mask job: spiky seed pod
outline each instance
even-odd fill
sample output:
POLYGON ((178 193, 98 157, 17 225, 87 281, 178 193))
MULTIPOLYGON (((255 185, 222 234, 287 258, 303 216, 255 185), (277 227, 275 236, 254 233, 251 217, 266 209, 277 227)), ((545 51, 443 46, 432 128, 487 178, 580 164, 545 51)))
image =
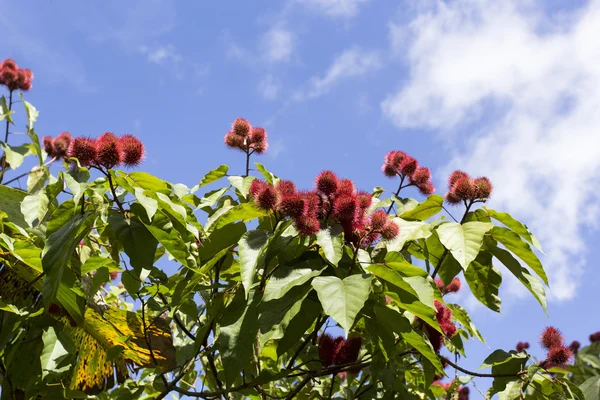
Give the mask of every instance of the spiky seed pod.
POLYGON ((245 119, 241 118, 238 118, 233 122, 231 130, 237 135, 244 138, 248 136, 252 129, 252 127, 250 123, 245 119))
POLYGON ((313 216, 301 216, 295 220, 295 225, 298 232, 304 235, 309 236, 317 234, 320 230, 320 226, 319 222, 317 218, 313 216))
POLYGON ((16 83, 17 79, 18 71, 8 68, 3 68, 0 72, 0 80, 1 78, 3 84, 7 86, 10 91, 14 91, 17 87, 16 83))
POLYGON ((431 178, 431 174, 430 169, 425 167, 421 167, 416 169, 414 173, 411 177, 410 179, 411 183, 412 183, 418 186, 427 183, 431 178))
POLYGON ((45 136, 44 138, 43 136, 43 146, 44 150, 48 155, 50 157, 54 157, 55 155, 54 142, 53 138, 49 136, 45 136))
POLYGON ((443 338, 442 334, 432 327, 426 324, 425 328, 430 341, 435 351, 438 352, 440 351, 443 344, 443 338))
POLYGON ((453 186, 460 178, 469 178, 470 180, 470 176, 465 172, 458 170, 454 170, 451 174, 448 179, 448 183, 449 187, 453 186))
POLYGON ((335 352, 334 340, 331 336, 327 334, 323 334, 319 339, 318 350, 319 359, 320 359, 324 367, 332 365, 334 360, 335 352))
POLYGON ((388 218, 386 212, 383 210, 377 210, 371 214, 370 221, 370 225, 372 230, 375 231, 382 231, 387 223, 388 222, 388 218))
POLYGON ((451 338, 456 334, 457 330, 456 326, 450 321, 446 321, 441 325, 440 325, 447 337, 451 338))
POLYGON ((122 163, 124 157, 124 153, 121 147, 121 143, 115 135, 107 131, 96 140, 97 160, 98 164, 110 169, 122 163))
POLYGON ((333 205, 333 214, 336 219, 341 222, 349 222, 353 220, 355 215, 356 207, 356 200, 354 196, 348 195, 342 195, 337 197, 333 205))
POLYGON ((306 203, 307 207, 306 215, 316 218, 320 215, 321 211, 321 196, 316 192, 312 191, 310 192, 303 192, 302 195, 306 203))
POLYGON ((475 189, 473 185, 473 181, 468 177, 464 177, 457 180, 452 187, 451 191, 462 201, 469 200, 473 198, 475 193, 475 189))
POLYGON ((68 153, 70 157, 77 158, 82 166, 89 166, 96 162, 96 158, 97 154, 95 140, 87 137, 77 137, 71 142, 68 153))
POLYGON ((373 198, 371 194, 367 192, 363 191, 359 191, 357 195, 357 204, 358 208, 365 210, 369 208, 373 202, 373 198))
POLYGON ((283 215, 288 217, 297 218, 301 216, 306 214, 308 207, 303 195, 299 193, 294 193, 282 196, 278 204, 278 209, 283 215))
POLYGON ((564 338, 561 332, 557 329, 552 326, 549 326, 545 328, 540 337, 540 342, 543 348, 548 349, 555 347, 560 347, 564 345, 564 338))
POLYGON ((554 346, 549 349, 548 354, 546 361, 559 366, 568 363, 571 358, 573 354, 570 349, 564 346, 554 346))
POLYGON ((119 140, 123 153, 123 164, 127 166, 136 166, 140 164, 143 158, 145 153, 145 149, 143 143, 139 139, 134 136, 129 134, 125 134, 120 137, 119 140))
POLYGON ((339 349, 334 360, 334 365, 339 365, 351 363, 357 361, 361 346, 362 342, 361 337, 358 336, 350 338, 344 340, 343 343, 339 349))
POLYGON ((263 154, 267 151, 268 147, 268 144, 265 140, 264 142, 252 144, 250 147, 255 153, 259 154, 263 154))
POLYGON ((590 342, 594 343, 596 342, 600 342, 600 331, 595 333, 594 333, 589 336, 589 338, 590 342))
POLYGON ((440 291, 440 292, 444 293, 445 289, 445 285, 443 281, 439 278, 435 278, 434 281, 436 285, 440 291))
POLYGON ((28 91, 31 89, 32 85, 31 78, 32 80, 33 75, 30 70, 23 69, 19 69, 17 75, 16 84, 17 88, 23 91, 28 91))
POLYGON ((479 177, 473 181, 474 191, 474 197, 478 199, 486 199, 490 198, 493 188, 491 181, 486 177, 479 177))
POLYGON ((580 342, 578 341, 573 341, 569 346, 569 348, 573 354, 576 354, 579 350, 581 346, 580 342))
POLYGON ((398 173, 396 169, 390 164, 384 164, 382 167, 382 171, 384 174, 386 176, 390 178, 396 177, 398 173))
POLYGON ((63 132, 54 139, 53 144, 56 157, 63 157, 67 154, 70 144, 72 141, 72 135, 68 132, 63 132))
POLYGON ((452 191, 450 191, 446 193, 445 198, 446 202, 452 205, 456 205, 461 203, 461 199, 452 191))
POLYGON ((435 190, 435 186, 431 183, 430 182, 426 182, 426 183, 421 184, 417 187, 421 194, 427 196, 428 196, 434 193, 435 190))
POLYGON ((336 175, 331 171, 326 170, 318 174, 315 180, 315 188, 322 193, 326 195, 331 195, 335 193, 338 189, 338 179, 336 175))
POLYGON ((287 180, 280 180, 275 186, 277 193, 281 196, 291 195, 296 193, 297 191, 296 185, 291 181, 287 180))
POLYGON ((458 391, 458 400, 469 400, 469 394, 470 392, 468 387, 461 387, 458 391))
POLYGON ((338 189, 336 193, 336 196, 341 196, 348 195, 352 196, 356 195, 356 188, 354 184, 351 180, 347 179, 344 179, 339 181, 338 189))
POLYGON ((261 127, 253 127, 250 132, 249 135, 249 142, 252 144, 256 144, 260 143, 268 141, 267 140, 267 133, 265 129, 261 127))
POLYGON ((264 210, 270 211, 275 209, 277 202, 278 198, 277 193, 272 186, 266 186, 257 196, 254 200, 258 207, 264 210))
POLYGON ((7 58, 0 64, 0 68, 4 68, 9 69, 16 71, 18 68, 18 67, 16 63, 13 59, 9 58, 7 58))
POLYGON ((405 156, 400 166, 400 172, 405 176, 411 178, 416 171, 418 167, 418 165, 417 161, 413 158, 409 156, 405 156))
POLYGON ((381 235, 384 240, 391 240, 398 236, 400 229, 398 225, 389 219, 381 232, 381 235))
POLYGON ((246 150, 245 143, 245 138, 241 136, 236 135, 234 132, 230 131, 225 136, 224 141, 227 146, 231 148, 245 151, 246 150))
POLYGON ((445 293, 453 293, 458 292, 461 288, 461 281, 458 277, 454 277, 451 282, 447 285, 445 289, 445 293))
POLYGON ((263 181, 258 179, 254 179, 251 183, 249 190, 250 195, 254 198, 256 198, 260 192, 266 188, 267 187, 267 183, 263 181))

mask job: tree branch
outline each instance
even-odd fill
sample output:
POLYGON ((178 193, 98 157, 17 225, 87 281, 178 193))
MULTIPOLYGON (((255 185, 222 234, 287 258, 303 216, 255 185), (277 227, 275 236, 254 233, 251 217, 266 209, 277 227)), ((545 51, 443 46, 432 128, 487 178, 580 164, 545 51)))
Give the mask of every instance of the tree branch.
POLYGON ((447 358, 440 355, 440 360, 444 361, 451 366, 457 370, 469 375, 477 377, 495 378, 498 377, 517 377, 522 375, 526 373, 526 371, 521 371, 517 373, 511 374, 497 374, 479 373, 471 371, 461 367, 447 358))

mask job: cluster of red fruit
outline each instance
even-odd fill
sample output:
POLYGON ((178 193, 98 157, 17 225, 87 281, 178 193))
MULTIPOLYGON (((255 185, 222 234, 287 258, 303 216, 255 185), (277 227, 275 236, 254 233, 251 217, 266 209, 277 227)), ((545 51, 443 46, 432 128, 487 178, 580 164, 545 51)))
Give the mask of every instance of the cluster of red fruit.
POLYGON ((443 294, 454 293, 458 292, 461 288, 461 283, 460 279, 456 277, 452 279, 450 283, 446 286, 444 283, 441 279, 437 278, 435 279, 435 283, 438 288, 442 293, 443 294))
POLYGON ((107 168, 112 168, 122 164, 126 166, 137 166, 141 162, 144 155, 144 146, 141 141, 132 135, 126 134, 118 137, 108 131, 98 138, 78 137, 73 140, 68 132, 64 132, 55 138, 47 136, 43 138, 44 149, 49 156, 58 158, 63 157, 77 158, 82 166, 101 166, 107 168))
POLYGON ((594 333, 589 336, 589 338, 590 342, 594 343, 596 342, 600 342, 600 331, 595 333, 594 333))
POLYGON ((417 160, 401 151, 390 151, 385 157, 385 161, 382 170, 385 175, 389 177, 399 177, 403 180, 408 178, 409 182, 408 186, 416 186, 423 195, 431 195, 435 190, 435 188, 431 182, 431 174, 429 168, 419 167, 417 160))
POLYGON ((527 349, 529 349, 530 345, 528 342, 518 342, 516 346, 516 351, 518 352, 522 352, 527 349))
POLYGON ((388 240, 395 238, 399 232, 399 226, 392 222, 383 210, 378 210, 367 217, 367 211, 374 200, 370 193, 357 191, 353 182, 347 179, 339 179, 332 171, 322 171, 315 180, 315 190, 308 192, 299 192, 293 182, 284 180, 280 181, 274 186, 257 179, 252 182, 250 189, 250 193, 258 207, 264 210, 278 212, 283 216, 294 218, 297 230, 304 235, 314 235, 320 230, 320 220, 326 220, 331 217, 334 221, 340 223, 344 230, 346 240, 357 245, 369 245, 381 238, 388 240))
POLYGON ((225 143, 228 147, 241 150, 247 153, 255 153, 262 154, 268 149, 267 134, 264 128, 258 127, 254 127, 246 120, 242 118, 237 118, 234 122, 230 131, 225 136, 225 143))
MULTIPOLYGON (((457 329, 452 320, 452 311, 446 307, 439 300, 434 300, 434 304, 436 308, 436 319, 445 335, 450 338, 456 335, 457 329)), ((426 325, 427 334, 433 347, 436 352, 440 350, 443 344, 443 339, 442 334, 429 325, 426 325)))
MULTIPOLYGON (((462 387, 458 389, 458 397, 455 399, 462 400, 469 400, 469 395, 470 391, 468 387, 462 387)), ((455 382, 453 381, 446 383, 442 383, 442 382, 438 380, 433 382, 433 385, 442 387, 445 391, 448 391, 453 384, 455 382)))
POLYGON ((479 201, 484 202, 490 197, 493 189, 491 182, 487 177, 481 177, 473 179, 466 173, 462 171, 456 170, 450 176, 448 181, 449 189, 445 196, 446 200, 449 204, 457 204, 468 201, 473 202, 479 201))
POLYGON ((32 86, 33 72, 29 69, 19 68, 14 60, 9 58, 0 63, 0 85, 5 85, 11 92, 18 89, 25 91, 29 91, 32 86))
POLYGON ((342 365, 355 362, 357 361, 362 342, 361 337, 354 337, 346 339, 341 336, 334 338, 328 334, 324 334, 320 337, 318 350, 319 358, 325 367, 333 365, 342 365))
POLYGON ((555 366, 559 367, 569 362, 573 354, 573 352, 564 343, 564 338, 561 332, 557 329, 551 326, 545 328, 541 335, 540 340, 541 345, 547 352, 546 360, 542 362, 541 365, 547 368, 555 366))

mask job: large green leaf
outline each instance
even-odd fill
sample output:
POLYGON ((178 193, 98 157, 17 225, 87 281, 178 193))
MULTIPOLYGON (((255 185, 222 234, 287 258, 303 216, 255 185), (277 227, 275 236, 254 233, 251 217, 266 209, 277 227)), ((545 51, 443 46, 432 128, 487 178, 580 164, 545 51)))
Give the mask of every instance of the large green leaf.
POLYGON ((8 219, 16 225, 24 229, 30 227, 24 216, 21 210, 21 204, 27 195, 24 191, 8 187, 9 186, 0 185, 0 210, 6 213, 8 217, 8 219))
POLYGON ((209 231, 220 228, 228 224, 239 221, 246 222, 261 217, 266 216, 267 212, 259 208, 252 202, 249 202, 240 204, 229 209, 221 215, 219 217, 212 225, 206 224, 206 230, 209 231))
POLYGON ((233 187, 234 186, 244 198, 248 197, 250 187, 252 183, 256 178, 252 176, 243 177, 241 176, 231 176, 227 178, 233 187))
POLYGON ((6 156, 6 160, 9 165, 11 169, 15 170, 22 164, 26 156, 30 154, 30 149, 28 145, 15 146, 11 146, 5 143, 0 144, 3 149, 4 153, 6 156))
POLYGON ((473 323, 469 315, 466 310, 462 307, 456 304, 447 304, 446 305, 452 312, 453 317, 462 324, 465 329, 473 336, 477 337, 480 341, 486 343, 483 337, 479 331, 473 323))
POLYGON ((393 251, 387 253, 385 257, 385 265, 391 268, 400 273, 404 276, 416 276, 427 277, 428 273, 423 269, 413 265, 408 262, 401 253, 393 251))
POLYGON ((386 325, 396 333, 400 335, 406 342, 412 346, 430 361, 440 372, 444 369, 439 359, 429 341, 427 341, 418 333, 414 331, 408 319, 400 313, 388 307, 376 306, 374 310, 378 321, 386 325))
POLYGON ((343 251, 343 237, 342 239, 343 230, 341 226, 337 224, 333 224, 322 228, 317 234, 317 243, 322 249, 326 259, 335 266, 337 266, 342 257, 343 251))
MULTIPOLYGON (((220 166, 214 169, 209 172, 202 178, 200 182, 199 187, 205 186, 216 181, 227 175, 228 170, 228 166, 226 165, 220 165, 220 166)), ((194 188, 191 192, 195 192, 194 188)))
POLYGON ((94 222, 95 216, 91 213, 75 216, 65 225, 49 236, 45 246, 41 254, 43 270, 46 274, 43 287, 44 303, 47 308, 53 302, 59 289, 59 285, 62 279, 64 271, 78 244, 90 231, 94 222))
POLYGON ((208 237, 202 243, 198 250, 199 259, 204 262, 212 259, 215 254, 219 253, 222 249, 230 247, 238 243, 243 234, 246 232, 246 226, 242 223, 235 223, 226 225, 219 229, 212 231, 208 237))
POLYGON ((489 392, 491 394, 497 393, 504 390, 509 383, 518 379, 516 376, 517 373, 521 372, 524 368, 528 358, 525 354, 512 351, 508 353, 502 350, 496 350, 486 358, 480 368, 482 369, 491 367, 491 373, 495 375, 509 375, 509 376, 505 376, 495 377, 489 392), (510 376, 512 374, 515 376, 510 376))
POLYGON ((491 264, 491 256, 489 262, 484 262, 485 256, 472 261, 464 274, 466 280, 474 296, 482 303, 494 311, 500 312, 501 300, 498 295, 499 289, 502 282, 502 276, 499 270, 491 264))
POLYGON ((359 311, 361 310, 370 293, 372 279, 370 275, 362 274, 364 275, 353 275, 349 276, 343 280, 333 276, 325 277, 317 277, 313 279, 312 284, 316 291, 325 312, 341 325, 347 335, 353 324, 359 311))
POLYGON ((245 233, 240 240, 238 250, 240 265, 240 271, 244 288, 247 295, 250 293, 250 289, 254 281, 254 277, 256 273, 259 260, 259 257, 265 248, 270 236, 269 232, 262 230, 253 230, 245 233))
POLYGON ((450 222, 441 225, 436 229, 441 242, 452 254, 465 271, 468 266, 476 257, 482 245, 484 234, 494 227, 492 223, 476 222, 469 222, 462 225, 458 223, 450 222))
POLYGON ((503 263, 506 267, 533 295, 538 301, 546 313, 546 297, 544 288, 537 278, 531 275, 527 269, 521 266, 518 260, 515 259, 510 252, 500 248, 490 246, 489 250, 493 255, 495 257, 503 263))
POLYGON ((278 341, 277 348, 277 355, 280 356, 296 346, 297 346, 307 330, 312 326, 322 310, 321 306, 316 296, 311 294, 303 300, 300 310, 289 322, 282 338, 278 341))
POLYGON ((151 270, 154 264, 155 251, 158 246, 158 242, 142 222, 136 218, 126 219, 120 214, 113 214, 108 219, 108 227, 114 234, 116 239, 122 244, 125 251, 130 260, 131 265, 138 274, 143 270, 151 270))
POLYGON ((216 342, 221 358, 225 375, 225 380, 228 387, 233 384, 241 372, 249 362, 252 356, 259 326, 257 304, 257 293, 253 289, 246 297, 242 291, 237 292, 232 302, 227 306, 223 312, 223 316, 219 322, 218 339, 216 342))
POLYGON ((42 370, 42 379, 49 374, 58 374, 69 370, 71 367, 71 363, 63 363, 66 359, 70 358, 74 348, 69 351, 68 347, 72 347, 62 343, 52 326, 50 326, 42 333, 42 338, 44 346, 40 358, 42 370))
POLYGON ((600 376, 594 376, 589 378, 579 386, 584 395, 586 400, 596 400, 600 399, 600 376))
POLYGON ((269 279, 264 291, 263 302, 266 302, 284 297, 288 291, 297 286, 302 285, 314 277, 320 275, 325 268, 320 258, 310 258, 296 263, 292 266, 283 266, 277 269, 269 279))
POLYGON ((267 170, 263 165, 259 163, 255 163, 255 167, 256 166, 258 171, 262 174, 267 182, 268 183, 273 185, 274 184, 279 180, 279 178, 267 170))
POLYGON ((30 195, 23 199, 23 201, 21 204, 21 211, 24 218, 28 225, 31 226, 35 220, 41 221, 48 211, 48 207, 50 202, 48 197, 45 193, 41 192, 36 194, 30 195))
POLYGON ((511 230, 519 235, 534 246, 537 249, 542 252, 541 244, 525 224, 521 223, 509 214, 505 212, 500 212, 484 207, 483 208, 489 216, 495 219, 500 222, 506 226, 511 230))
POLYGON ((506 247, 510 251, 517 255, 521 259, 539 276, 546 285, 548 285, 548 279, 546 274, 540 261, 527 243, 523 241, 519 235, 506 228, 498 227, 494 227, 491 232, 492 237, 506 247))
MULTIPOLYGON (((171 193, 170 184, 167 182, 146 172, 135 171, 127 175, 127 180, 131 186, 136 187, 155 192, 159 192, 167 195, 171 193)), ((119 173, 123 173, 120 170, 119 173)))
POLYGON ((432 234, 431 227, 428 223, 420 221, 407 221, 401 218, 394 218, 393 220, 400 228, 398 236, 392 240, 386 242, 386 247, 388 251, 401 251, 406 242, 423 238, 426 239, 432 234))
POLYGON ((444 200, 443 196, 437 195, 435 194, 428 197, 425 201, 421 203, 411 210, 405 211, 398 216, 406 220, 418 220, 422 221, 427 219, 441 211, 443 204, 444 200))

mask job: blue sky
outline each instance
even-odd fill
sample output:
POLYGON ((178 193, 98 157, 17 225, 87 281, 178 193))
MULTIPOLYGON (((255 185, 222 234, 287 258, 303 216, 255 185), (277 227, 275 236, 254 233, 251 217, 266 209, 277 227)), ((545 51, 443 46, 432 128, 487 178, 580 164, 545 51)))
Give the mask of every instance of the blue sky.
MULTIPOLYGON (((458 0, 452 1, 299 0, 238 2, 146 1, 119 2, 2 2, 0 53, 35 71, 34 88, 26 97, 40 110, 39 136, 68 131, 75 135, 97 135, 106 131, 137 134, 147 146, 148 155, 143 170, 193 187, 204 173, 224 162, 241 174, 243 158, 224 147, 223 137, 234 118, 241 116, 268 129, 271 148, 258 160, 277 174, 308 188, 318 171, 331 168, 367 190, 380 185, 392 190, 393 185, 379 172, 385 153, 396 148, 407 152, 432 169, 438 193, 444 193, 447 174, 455 168, 490 177, 497 188, 488 206, 510 212, 527 223, 540 239, 547 255, 541 257, 551 278, 549 314, 553 323, 564 331, 568 339, 586 340, 589 333, 600 330, 594 296, 600 282, 597 274, 599 197, 597 189, 600 178, 600 75, 599 66, 600 2, 458 0)), ((501 295, 504 301, 502 316, 482 308, 467 293, 460 294, 490 346, 471 344, 465 366, 476 367, 494 348, 512 348, 518 340, 534 341, 548 321, 539 306, 503 270, 506 283, 501 295)))

